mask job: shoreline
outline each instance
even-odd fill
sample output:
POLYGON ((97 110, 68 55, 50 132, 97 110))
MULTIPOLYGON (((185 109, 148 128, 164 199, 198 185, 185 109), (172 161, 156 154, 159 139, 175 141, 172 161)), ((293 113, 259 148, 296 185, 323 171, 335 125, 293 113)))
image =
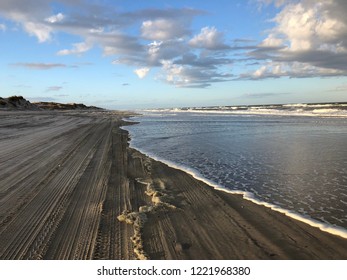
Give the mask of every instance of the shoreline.
MULTIPOLYGON (((192 168, 177 164, 168 160, 158 157, 139 148, 135 146, 131 145, 131 139, 130 142, 130 147, 149 157, 166 165, 170 167, 175 169, 180 170, 190 175, 196 179, 208 185, 212 188, 216 190, 225 192, 234 195, 242 195, 243 199, 250 201, 258 205, 263 206, 272 210, 283 214, 286 216, 309 225, 313 227, 317 228, 324 232, 347 239, 347 229, 342 227, 326 223, 321 222, 312 218, 301 214, 291 210, 286 209, 271 203, 263 201, 259 199, 255 198, 253 193, 241 190, 232 190, 228 189, 223 186, 216 183, 204 177, 197 171, 192 168)), ((127 130, 126 129, 126 126, 120 128, 127 130)))
POLYGON ((0 175, 2 179, 0 183, 0 259, 109 259, 212 259, 347 259, 347 240, 325 232, 245 199, 241 195, 228 193, 214 188, 184 171, 170 167, 145 155, 129 146, 129 133, 120 127, 125 125, 124 114, 108 112, 83 113, 41 112, 0 112, 2 120, 0 127, 0 175))
POLYGON ((155 191, 166 190, 163 197, 169 197, 169 203, 175 207, 166 206, 152 211, 145 210, 147 217, 143 225, 143 234, 144 252, 149 251, 151 256, 155 255, 159 259, 208 259, 211 252, 206 251, 205 242, 215 249, 214 259, 326 259, 335 258, 334 254, 341 254, 339 258, 347 259, 347 255, 344 249, 339 253, 335 252, 329 256, 325 253, 335 251, 332 244, 341 242, 339 246, 347 243, 346 239, 324 232, 319 229, 275 211, 269 208, 244 199, 241 194, 231 194, 221 190, 212 188, 206 183, 179 169, 173 168, 164 163, 151 158, 133 149, 131 153, 150 161, 155 179, 145 180, 142 184, 152 182, 155 191), (168 252, 164 251, 160 254, 156 255, 151 251, 153 246, 161 242, 168 252), (172 245, 163 238, 159 242, 155 236, 161 236, 167 227, 172 245), (197 197, 184 196, 181 192, 194 192, 197 197), (172 191, 179 199, 174 198, 169 187, 172 183, 176 187, 172 191), (194 240, 195 237, 200 235, 200 230, 204 236, 203 240, 194 240), (213 203, 214 207, 209 207, 200 200, 205 200, 209 203, 213 203), (182 180, 167 180, 171 177, 178 178, 182 176, 182 180), (228 236, 228 230, 236 235, 232 237, 228 236), (212 225, 210 229, 205 227, 201 225, 212 225), (221 218, 225 213, 227 220, 221 218), (181 181, 188 181, 187 185, 181 181), (194 247, 197 252, 192 252, 194 247), (189 200, 195 201, 196 205, 189 200), (146 247, 149 242, 150 246, 146 247), (179 192, 176 188, 180 188, 179 192))

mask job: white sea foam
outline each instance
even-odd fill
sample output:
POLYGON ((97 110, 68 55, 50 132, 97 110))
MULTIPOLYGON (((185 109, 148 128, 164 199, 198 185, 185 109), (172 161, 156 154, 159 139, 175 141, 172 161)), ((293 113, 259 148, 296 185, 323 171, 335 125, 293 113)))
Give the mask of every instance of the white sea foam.
POLYGON ((145 114, 152 113, 192 113, 215 114, 222 114, 245 115, 267 115, 290 116, 311 116, 334 117, 340 117, 344 118, 347 117, 346 103, 328 104, 310 104, 300 103, 298 104, 270 105, 266 106, 227 106, 205 107, 178 108, 166 109, 156 109, 144 110, 145 114))
POLYGON ((296 104, 284 104, 283 107, 307 107, 308 105, 309 104, 302 103, 298 103, 296 104))
MULTIPOLYGON (((305 223, 313 227, 319 228, 321 231, 329 233, 347 239, 347 229, 337 226, 315 220, 308 216, 304 216, 300 214, 293 211, 282 208, 274 204, 262 201, 255 197, 253 193, 240 190, 232 190, 228 189, 223 186, 203 177, 199 172, 194 169, 185 166, 179 165, 173 162, 160 158, 155 155, 151 153, 146 152, 132 144, 131 141, 130 144, 131 147, 138 150, 144 154, 158 161, 162 162, 172 168, 184 171, 194 177, 194 178, 203 182, 217 190, 218 190, 232 194, 242 195, 243 198, 252 202, 259 205, 269 208, 274 211, 281 213, 289 217, 294 219, 305 223)), ((126 127, 121 127, 126 130, 126 127)))
POLYGON ((247 110, 220 111, 216 110, 217 111, 211 110, 187 110, 187 112, 195 113, 214 114, 222 114, 245 115, 267 115, 288 116, 310 116, 333 117, 347 117, 347 111, 336 109, 315 109, 311 111, 305 111, 301 109, 297 109, 293 111, 279 110, 273 109, 255 108, 251 108, 247 110))

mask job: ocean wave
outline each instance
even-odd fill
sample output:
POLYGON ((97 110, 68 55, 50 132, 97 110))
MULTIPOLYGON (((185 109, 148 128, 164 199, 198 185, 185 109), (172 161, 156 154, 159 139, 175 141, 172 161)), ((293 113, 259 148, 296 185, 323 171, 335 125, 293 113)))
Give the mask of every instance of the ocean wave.
POLYGON ((325 103, 317 104, 300 103, 296 104, 265 105, 236 106, 223 106, 201 107, 170 108, 166 109, 156 109, 142 110, 146 114, 154 113, 155 114, 161 113, 165 114, 172 113, 183 113, 216 114, 224 114, 247 115, 267 115, 290 116, 304 116, 339 117, 343 118, 347 117, 347 103, 325 103))

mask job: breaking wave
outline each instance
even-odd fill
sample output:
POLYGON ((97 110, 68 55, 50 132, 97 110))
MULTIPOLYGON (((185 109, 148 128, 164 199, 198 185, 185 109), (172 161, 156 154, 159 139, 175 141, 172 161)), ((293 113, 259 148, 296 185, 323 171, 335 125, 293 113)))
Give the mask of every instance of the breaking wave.
POLYGON ((147 113, 153 112, 154 113, 169 113, 188 112, 193 113, 226 114, 253 115, 261 115, 302 116, 313 116, 336 117, 347 117, 347 103, 317 103, 313 104, 305 103, 301 103, 297 104, 291 104, 269 105, 260 105, 238 106, 222 106, 200 107, 171 108, 169 109, 159 109, 143 110, 147 113))

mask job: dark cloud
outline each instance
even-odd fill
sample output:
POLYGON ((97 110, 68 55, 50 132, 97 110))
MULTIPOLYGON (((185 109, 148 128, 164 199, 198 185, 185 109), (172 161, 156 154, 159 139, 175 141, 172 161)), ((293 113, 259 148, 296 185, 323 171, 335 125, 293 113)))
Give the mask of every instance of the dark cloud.
POLYGON ((96 42, 102 46, 105 55, 132 55, 130 54, 136 55, 143 54, 144 50, 144 46, 140 43, 137 37, 127 35, 114 32, 108 33, 97 33, 90 35, 91 40, 96 42))
POLYGON ((43 14, 49 10, 49 1, 45 0, 1 0, 0 3, 0 14, 8 15, 12 13, 12 17, 20 16, 21 14, 23 15, 27 15, 27 17, 35 17, 43 14))
POLYGON ((175 64, 182 65, 188 65, 192 66, 197 67, 212 69, 217 69, 219 66, 231 64, 235 61, 231 59, 226 57, 220 57, 212 55, 210 56, 199 56, 193 53, 187 53, 178 59, 174 60, 175 64))
POLYGON ((335 53, 335 52, 324 50, 311 50, 307 51, 286 52, 282 57, 277 58, 278 61, 296 61, 306 63, 320 68, 324 68, 338 70, 342 71, 345 75, 347 72, 347 51, 335 53))

